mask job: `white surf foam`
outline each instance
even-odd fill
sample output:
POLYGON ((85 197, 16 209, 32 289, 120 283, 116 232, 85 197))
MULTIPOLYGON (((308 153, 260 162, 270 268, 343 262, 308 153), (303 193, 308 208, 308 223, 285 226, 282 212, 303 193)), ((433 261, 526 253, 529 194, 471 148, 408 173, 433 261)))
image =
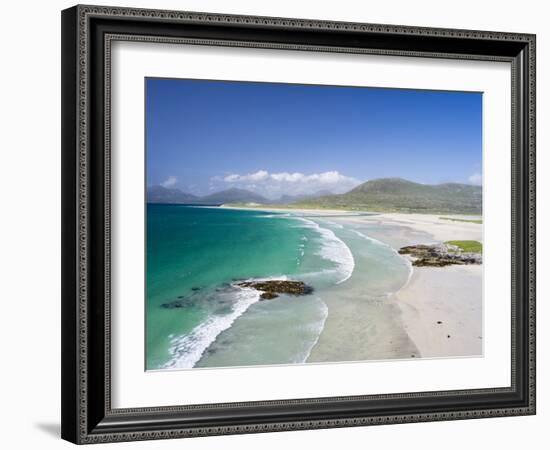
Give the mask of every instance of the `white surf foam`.
POLYGON ((325 220, 325 222, 329 224, 335 228, 342 229, 343 227, 343 225, 330 221, 325 220))
MULTIPOLYGON (((195 328, 188 334, 171 338, 169 351, 173 357, 162 367, 165 369, 179 369, 192 368, 197 363, 208 348, 216 339, 221 333, 231 327, 237 318, 244 314, 251 305, 259 301, 261 293, 255 289, 242 287, 232 283, 232 286, 235 290, 237 298, 229 314, 211 316, 195 328)), ((259 278, 244 280, 249 281, 287 280, 286 276, 277 277, 259 278)))
POLYGON ((300 252, 300 257, 299 259, 304 256, 305 252, 305 243, 303 242, 297 246, 300 252))
POLYGON ((254 289, 248 288, 240 288, 237 294, 238 298, 232 309, 231 313, 221 316, 211 316, 199 325, 194 328, 189 334, 172 338, 169 351, 172 355, 171 360, 166 363, 164 368, 168 369, 173 368, 173 369, 192 368, 200 359, 205 351, 215 340, 219 334, 230 327, 238 317, 242 315, 252 304, 258 301, 260 297, 260 293, 254 289))
POLYGON ((306 227, 313 229, 321 235, 322 239, 322 245, 319 254, 322 258, 336 263, 341 277, 337 282, 337 284, 342 283, 350 278, 353 272, 355 265, 355 261, 352 253, 348 246, 329 229, 321 227, 320 225, 313 221, 300 217, 296 217, 296 219, 303 221, 306 227))
POLYGON ((299 363, 306 363, 313 349, 318 342, 321 334, 324 328, 325 323, 328 316, 328 306, 320 299, 321 304, 321 308, 323 316, 322 320, 315 324, 311 326, 315 326, 315 331, 317 335, 316 339, 313 342, 309 348, 305 353, 303 357, 299 363))
POLYGON ((276 214, 264 214, 256 216, 254 217, 261 218, 286 218, 291 217, 291 214, 289 213, 278 213, 276 214))

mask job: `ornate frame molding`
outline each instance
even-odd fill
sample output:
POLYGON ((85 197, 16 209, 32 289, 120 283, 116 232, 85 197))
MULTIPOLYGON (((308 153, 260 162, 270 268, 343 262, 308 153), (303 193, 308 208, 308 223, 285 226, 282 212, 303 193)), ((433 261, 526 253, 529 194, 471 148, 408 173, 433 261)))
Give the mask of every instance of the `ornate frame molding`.
POLYGON ((535 51, 535 35, 523 34, 294 19, 90 6, 77 6, 63 12, 63 205, 63 378, 72 381, 63 387, 62 433, 64 438, 77 443, 89 443, 321 428, 535 414, 535 51), (393 55, 400 56, 506 61, 512 64, 512 94, 513 212, 513 237, 512 386, 508 388, 351 397, 339 397, 231 404, 203 405, 112 410, 110 399, 110 86, 111 43, 116 40, 252 47, 258 48, 393 55), (517 393, 520 383, 523 390, 521 398, 502 407, 494 406, 405 413, 380 414, 372 413, 348 417, 209 425, 169 426, 171 416, 191 411, 226 408, 322 405, 353 400, 376 401, 397 399, 407 401, 429 397, 464 397, 470 400, 491 395, 517 393), (337 34, 344 39, 348 35, 394 39, 425 38, 434 45, 427 49, 350 46, 296 42, 287 43, 229 38, 154 36, 130 32, 113 32, 106 27, 98 31, 91 28, 103 20, 114 22, 122 29, 129 20, 146 28, 148 23, 156 22, 172 27, 191 25, 205 30, 242 28, 252 36, 258 30, 268 30, 272 35, 315 30, 337 34), (91 112, 99 94, 97 77, 104 71, 102 102, 104 122, 98 133, 91 112), (97 359, 91 359, 90 352, 103 342, 103 384, 90 380, 90 368, 97 366, 97 359), (460 52, 443 52, 435 45, 443 40, 460 42, 460 52), (498 42, 501 52, 488 53, 474 52, 484 42, 498 42), (101 287, 97 282, 98 273, 90 269, 97 264, 97 251, 102 258, 103 276, 101 287), (98 141, 104 149, 99 170, 91 161, 97 157, 98 141), (98 385, 102 386, 102 406, 91 401, 89 396, 97 394, 98 385), (90 234, 98 231, 98 221, 103 221, 101 240, 95 241, 90 234), (102 324, 91 318, 99 306, 103 310, 102 324), (527 294, 515 301, 518 290, 527 294), (516 261, 521 263, 520 272, 516 272, 516 261), (521 345, 521 360, 515 359, 521 345), (516 342, 516 336, 522 336, 522 343, 516 342), (95 299, 102 297, 101 306, 95 299))

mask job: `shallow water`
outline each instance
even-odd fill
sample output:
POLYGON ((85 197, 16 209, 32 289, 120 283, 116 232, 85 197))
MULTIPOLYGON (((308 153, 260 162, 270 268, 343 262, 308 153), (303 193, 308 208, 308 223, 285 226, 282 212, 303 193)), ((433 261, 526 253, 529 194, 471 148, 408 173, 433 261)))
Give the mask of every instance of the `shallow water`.
POLYGON ((325 292, 324 296, 329 312, 323 331, 307 362, 325 362, 375 360, 395 358, 409 358, 418 352, 404 329, 400 319, 400 309, 394 302, 391 295, 407 283, 412 272, 411 264, 388 245, 371 237, 365 228, 350 224, 343 224, 339 235, 353 251, 356 264, 354 273, 344 286, 334 286, 325 292))
MULTIPOLYGON (((380 348, 380 336, 392 333, 399 342, 399 315, 387 297, 406 282, 410 273, 410 265, 390 247, 376 240, 354 225, 342 224, 328 218, 297 217, 293 215, 251 211, 188 207, 172 205, 148 205, 147 303, 147 369, 161 369, 303 363, 307 361, 328 361, 355 360, 376 357, 375 347, 380 348), (283 295, 273 300, 259 301, 258 291, 236 287, 235 280, 263 278, 302 280, 315 288, 313 295, 296 297, 283 295), (349 330, 356 330, 356 337, 350 336, 349 330), (166 307, 177 302, 179 307, 166 307)), ((397 341, 400 348, 408 347, 397 341)))

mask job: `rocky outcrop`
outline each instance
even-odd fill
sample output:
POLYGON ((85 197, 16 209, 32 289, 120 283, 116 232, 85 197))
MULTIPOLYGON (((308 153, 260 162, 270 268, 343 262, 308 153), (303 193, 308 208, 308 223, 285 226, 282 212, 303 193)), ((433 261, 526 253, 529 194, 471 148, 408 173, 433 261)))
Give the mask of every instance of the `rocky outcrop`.
POLYGON ((270 300, 276 298, 281 294, 287 294, 296 296, 307 295, 313 293, 313 288, 301 281, 279 280, 266 280, 262 281, 243 281, 234 284, 238 286, 246 288, 252 288, 262 292, 259 300, 270 300))
POLYGON ((450 265, 459 265, 482 264, 482 255, 479 253, 465 252, 458 246, 443 243, 439 244, 428 245, 422 244, 403 247, 399 250, 399 254, 404 255, 408 255, 411 257, 413 266, 422 267, 442 267, 450 265))
MULTIPOLYGON (((215 289, 218 293, 230 289, 235 289, 235 286, 246 288, 252 288, 260 292, 260 300, 270 300, 276 298, 281 294, 286 294, 296 296, 307 295, 313 293, 313 288, 301 281, 277 280, 258 280, 254 281, 235 281, 230 284, 225 284, 215 289)), ((163 303, 159 306, 165 309, 180 309, 193 306, 201 299, 201 296, 197 296, 197 292, 202 289, 199 287, 191 287, 191 294, 186 296, 180 295, 175 300, 163 303)), ((222 303, 221 308, 228 307, 222 303)))
POLYGON ((270 300, 278 297, 278 294, 277 294, 273 292, 262 292, 261 296, 260 294, 260 299, 263 300, 270 300))
POLYGON ((161 307, 167 309, 172 309, 183 308, 187 306, 189 306, 190 302, 187 298, 178 297, 178 300, 161 304, 161 307))

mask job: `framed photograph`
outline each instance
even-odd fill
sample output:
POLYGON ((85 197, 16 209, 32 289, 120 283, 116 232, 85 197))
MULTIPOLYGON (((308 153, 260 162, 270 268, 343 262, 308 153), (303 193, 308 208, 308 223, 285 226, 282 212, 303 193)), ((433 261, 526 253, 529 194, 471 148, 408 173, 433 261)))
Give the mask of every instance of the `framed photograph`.
POLYGON ((62 437, 76 444, 535 414, 535 35, 91 6, 76 6, 62 12, 62 437))

